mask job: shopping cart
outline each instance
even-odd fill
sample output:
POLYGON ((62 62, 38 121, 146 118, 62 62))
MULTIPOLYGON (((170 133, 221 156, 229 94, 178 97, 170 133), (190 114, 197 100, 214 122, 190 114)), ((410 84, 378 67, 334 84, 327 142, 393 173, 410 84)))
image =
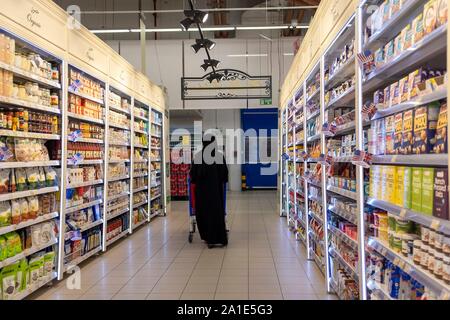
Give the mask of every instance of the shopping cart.
MULTIPOLYGON (((195 192, 196 188, 195 184, 191 184, 190 178, 189 175, 187 181, 188 185, 188 189, 189 209, 189 233, 188 240, 191 244, 193 240, 193 236, 196 231, 196 224, 197 226, 196 220, 195 207, 196 209, 195 202, 195 192)), ((225 184, 224 188, 224 192, 225 220, 227 233, 229 231, 228 226, 226 208, 227 210, 226 203, 226 196, 227 184, 225 184)))

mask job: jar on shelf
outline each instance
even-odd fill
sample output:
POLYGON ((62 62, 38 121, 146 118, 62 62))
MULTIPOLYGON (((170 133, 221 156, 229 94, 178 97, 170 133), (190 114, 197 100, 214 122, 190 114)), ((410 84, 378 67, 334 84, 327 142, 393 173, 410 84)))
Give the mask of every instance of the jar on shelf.
POLYGON ((422 254, 421 257, 420 265, 424 268, 427 269, 428 267, 428 257, 430 248, 429 247, 426 243, 422 242, 421 251, 422 254))
POLYGON ((422 242, 426 243, 427 244, 429 243, 430 229, 427 227, 422 225, 421 228, 421 238, 422 242))
POLYGON ((413 246, 413 260, 415 264, 420 265, 422 257, 422 241, 420 240, 415 240, 413 246))
POLYGON ((436 251, 435 249, 435 261, 434 270, 431 270, 438 279, 442 279, 443 278, 444 268, 444 255, 441 249, 437 249, 436 251))
POLYGON ((57 81, 59 80, 59 71, 57 67, 58 66, 53 66, 51 69, 51 79, 57 81))
POLYGON ((427 269, 431 272, 433 273, 435 268, 435 260, 436 250, 431 246, 429 246, 428 256, 427 265, 427 269))

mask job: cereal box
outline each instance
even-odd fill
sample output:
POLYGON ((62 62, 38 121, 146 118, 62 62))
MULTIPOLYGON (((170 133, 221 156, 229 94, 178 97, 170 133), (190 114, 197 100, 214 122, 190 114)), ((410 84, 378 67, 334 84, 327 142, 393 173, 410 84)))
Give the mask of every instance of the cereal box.
POLYGON ((434 31, 437 25, 437 0, 430 0, 425 4, 424 9, 424 34, 426 35, 434 31))
POLYGON ((403 194, 404 208, 411 209, 412 203, 412 174, 413 168, 411 167, 405 167, 404 170, 404 192, 403 194))
POLYGON ((390 108, 391 106, 391 100, 390 89, 391 89, 390 87, 386 87, 384 90, 384 104, 385 108, 390 108))
POLYGON ((433 216, 434 198, 434 168, 425 168, 421 171, 423 172, 422 177, 422 208, 421 212, 427 215, 433 216))
POLYGON ((395 195, 396 189, 395 185, 396 177, 396 167, 392 166, 387 166, 385 172, 386 170, 386 182, 385 186, 386 192, 385 197, 387 202, 391 203, 395 203, 395 195))
POLYGON ((405 199, 404 200, 405 186, 405 167, 395 167, 396 169, 396 173, 397 179, 396 184, 395 195, 395 199, 394 204, 401 207, 404 207, 405 199))
POLYGON ((395 40, 391 40, 390 42, 385 45, 385 50, 384 48, 385 55, 385 59, 386 63, 391 61, 394 58, 395 54, 395 40))
POLYGON ((414 43, 416 43, 420 41, 423 38, 424 34, 423 14, 419 14, 413 21, 412 25, 413 31, 413 39, 414 43))
POLYGON ((411 209, 415 211, 420 212, 422 209, 422 187, 423 169, 421 168, 413 168, 412 171, 412 188, 411 195, 412 193, 411 202, 411 209))
POLYGON ((448 179, 448 169, 436 169, 434 181, 434 205, 433 216, 445 220, 450 220, 449 213, 449 202, 448 179))
POLYGON ((409 89, 408 82, 409 78, 407 77, 403 77, 399 82, 399 93, 400 99, 399 97, 400 102, 406 102, 408 99, 408 95, 409 89))
POLYGON ((415 154, 424 154, 431 153, 432 149, 435 144, 435 139, 437 124, 439 116, 440 105, 437 101, 437 103, 433 103, 427 106, 417 108, 415 112, 414 125, 414 143, 412 153, 415 154))
POLYGON ((448 13, 447 4, 447 0, 438 0, 437 11, 437 25, 438 27, 443 25, 447 23, 448 19, 448 13))
POLYGON ((391 14, 390 12, 391 16, 392 16, 400 10, 401 4, 401 0, 391 0, 391 14))
POLYGON ((413 110, 409 110, 404 113, 403 118, 403 133, 402 144, 401 151, 402 149, 402 154, 407 155, 412 154, 413 147, 414 141, 413 131, 414 127, 414 112, 413 110))
POLYGON ((404 37, 401 33, 395 38, 394 43, 394 56, 396 56, 400 55, 403 51, 403 41, 404 37))
POLYGON ((433 148, 433 152, 437 154, 447 154, 448 152, 448 143, 447 139, 448 135, 447 130, 447 103, 445 102, 441 104, 439 116, 436 130, 435 143, 433 148))
POLYGON ((412 46, 413 36, 413 34, 411 24, 409 24, 403 29, 402 33, 403 37, 403 49, 406 50, 412 46))
POLYGON ((382 6, 383 10, 383 23, 387 22, 391 17, 391 1, 393 0, 386 0, 383 4, 382 6))
POLYGON ((403 132, 403 115, 404 114, 400 113, 395 115, 395 128, 394 147, 394 153, 397 154, 403 154, 402 150, 403 132))
POLYGON ((390 90, 391 106, 394 106, 400 103, 399 83, 400 82, 395 82, 390 86, 390 90))
POLYGON ((392 155, 395 154, 395 149, 394 145, 395 137, 395 117, 394 115, 385 118, 386 141, 386 152, 384 152, 388 155, 392 155))
POLYGON ((409 81, 408 79, 409 87, 409 99, 413 99, 417 97, 419 95, 420 91, 418 87, 419 84, 423 81, 424 81, 421 67, 420 69, 416 70, 409 75, 409 81))
POLYGON ((382 66, 385 63, 385 59, 384 48, 381 48, 377 50, 374 55, 375 59, 375 66, 378 68, 382 66))

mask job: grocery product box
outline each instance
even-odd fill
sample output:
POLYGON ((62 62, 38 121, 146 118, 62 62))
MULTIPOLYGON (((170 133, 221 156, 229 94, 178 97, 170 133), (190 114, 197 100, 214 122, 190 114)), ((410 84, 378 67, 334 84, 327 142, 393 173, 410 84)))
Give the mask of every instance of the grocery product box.
POLYGON ((437 4, 438 6, 438 1, 436 0, 430 0, 425 4, 424 9, 424 18, 423 22, 424 26, 424 34, 426 35, 434 31, 437 25, 438 11, 437 4))
POLYGON ((447 154, 448 152, 447 129, 447 103, 445 102, 441 104, 439 116, 437 124, 435 139, 435 143, 433 147, 433 153, 438 154, 447 154))
POLYGON ((385 118, 385 125, 386 135, 385 142, 386 148, 385 152, 387 155, 391 155, 395 154, 395 146, 394 148, 395 142, 395 116, 390 116, 385 118))
POLYGON ((404 176, 404 185, 403 202, 404 200, 403 206, 404 208, 411 209, 412 205, 412 174, 413 168, 411 167, 405 167, 403 172, 404 176))
POLYGON ((413 168, 412 171, 412 178, 411 189, 412 187, 411 196, 411 209, 415 211, 420 212, 422 209, 422 187, 423 169, 421 168, 413 168))
POLYGON ((402 154, 402 150, 403 132, 403 115, 404 114, 400 113, 395 115, 395 120, 394 118, 395 123, 394 142, 394 154, 402 154))
POLYGON ((438 101, 429 105, 417 108, 414 114, 414 142, 412 152, 414 154, 427 154, 431 152, 435 143, 435 139, 437 124, 439 116, 440 110, 440 105, 438 101))
POLYGON ((425 168, 421 171, 423 172, 422 177, 422 207, 421 212, 427 215, 433 216, 434 190, 434 176, 435 172, 434 168, 425 168))
POLYGON ((448 178, 448 169, 436 169, 434 180, 434 206, 433 215, 438 218, 446 220, 450 220, 449 213, 449 201, 448 178))
POLYGON ((413 110, 409 110, 404 113, 403 118, 403 129, 402 142, 401 146, 402 154, 407 155, 413 154, 412 153, 414 141, 413 131, 414 127, 414 112, 413 110))
POLYGON ((396 179, 396 168, 393 166, 387 166, 385 170, 386 173, 385 196, 386 201, 390 203, 395 203, 395 195, 396 189, 395 185, 396 179))
POLYGON ((404 198, 405 190, 405 167, 396 167, 396 174, 397 178, 395 186, 396 186, 395 191, 395 199, 394 204, 400 207, 404 207, 405 201, 405 196, 404 198))
POLYGON ((448 13, 447 0, 438 0, 437 11, 437 27, 441 26, 447 23, 448 19, 448 13))

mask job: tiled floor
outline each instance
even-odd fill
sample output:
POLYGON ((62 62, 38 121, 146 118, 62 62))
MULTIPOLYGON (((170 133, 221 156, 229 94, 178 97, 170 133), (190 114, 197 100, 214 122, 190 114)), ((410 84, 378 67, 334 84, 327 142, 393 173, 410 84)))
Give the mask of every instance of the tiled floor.
POLYGON ((335 299, 335 296, 326 294, 324 278, 314 263, 306 260, 305 249, 301 243, 296 242, 286 226, 286 221, 278 216, 276 209, 276 192, 261 192, 228 193, 228 222, 230 227, 229 246, 225 249, 208 249, 196 233, 193 244, 188 243, 188 225, 187 202, 172 203, 172 209, 166 218, 158 218, 132 235, 119 242, 107 252, 86 262, 81 269, 81 288, 76 290, 67 289, 67 281, 62 281, 34 295, 33 299, 187 299, 238 299, 287 299, 302 300, 335 299))

